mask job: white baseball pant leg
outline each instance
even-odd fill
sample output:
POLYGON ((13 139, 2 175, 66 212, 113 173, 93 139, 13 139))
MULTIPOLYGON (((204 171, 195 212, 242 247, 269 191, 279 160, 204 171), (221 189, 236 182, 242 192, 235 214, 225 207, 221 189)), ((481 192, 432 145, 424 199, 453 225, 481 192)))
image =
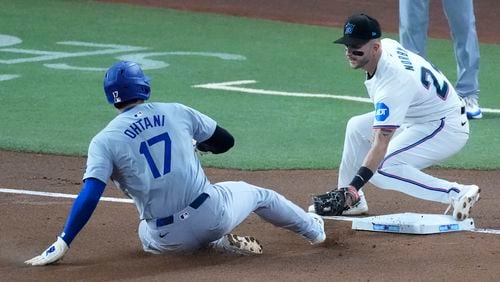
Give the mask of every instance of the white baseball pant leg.
MULTIPOLYGON (((387 153, 379 168, 369 182, 380 188, 394 190, 422 199, 432 201, 444 203, 450 203, 450 197, 457 197, 460 192, 460 184, 437 178, 420 171, 425 168, 438 163, 460 151, 467 141, 469 129, 467 122, 463 127, 461 123, 465 118, 459 114, 457 108, 457 114, 449 118, 423 124, 417 124, 399 129, 390 142, 387 153)), ((347 126, 343 156, 339 172, 339 187, 348 185, 359 168, 362 164, 365 157, 371 147, 372 139, 372 126, 375 112, 371 112, 350 118, 347 126)))
POLYGON ((220 191, 223 203, 225 207, 227 224, 224 235, 230 232, 241 223, 253 212, 265 220, 276 226, 290 230, 303 236, 310 239, 316 238, 322 231, 312 218, 301 208, 277 192, 240 181, 238 182, 222 182, 214 184, 214 188, 220 191))

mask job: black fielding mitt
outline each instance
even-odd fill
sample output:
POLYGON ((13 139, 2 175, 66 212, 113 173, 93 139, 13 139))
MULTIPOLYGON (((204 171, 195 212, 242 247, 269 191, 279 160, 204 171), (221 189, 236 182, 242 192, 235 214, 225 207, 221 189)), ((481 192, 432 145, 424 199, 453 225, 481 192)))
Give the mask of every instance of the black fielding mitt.
POLYGON ((314 205, 316 214, 323 216, 338 216, 342 215, 343 211, 348 209, 359 201, 359 196, 351 194, 353 193, 346 187, 330 191, 325 194, 319 195, 313 197, 314 205))

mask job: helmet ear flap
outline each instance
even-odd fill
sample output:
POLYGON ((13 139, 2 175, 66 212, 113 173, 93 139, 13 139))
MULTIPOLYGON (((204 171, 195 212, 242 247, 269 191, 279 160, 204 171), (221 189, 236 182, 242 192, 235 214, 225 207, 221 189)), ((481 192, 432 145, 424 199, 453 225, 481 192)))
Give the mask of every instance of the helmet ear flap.
POLYGON ((145 76, 141 68, 137 63, 128 61, 121 61, 111 66, 106 72, 103 83, 104 89, 108 102, 112 104, 121 103, 135 99, 146 100, 150 98, 150 89, 149 78, 145 76))
POLYGON ((143 86, 144 90, 144 93, 148 95, 150 94, 150 86, 143 86))

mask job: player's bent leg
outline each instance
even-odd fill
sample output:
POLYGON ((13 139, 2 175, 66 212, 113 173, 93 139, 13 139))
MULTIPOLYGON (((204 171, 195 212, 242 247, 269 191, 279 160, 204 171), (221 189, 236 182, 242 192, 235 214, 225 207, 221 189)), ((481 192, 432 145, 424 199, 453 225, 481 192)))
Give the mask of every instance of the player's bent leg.
MULTIPOLYGON (((339 170, 338 185, 339 188, 348 186, 359 169, 363 162, 366 155, 370 149, 372 144, 372 127, 374 116, 374 112, 370 112, 368 113, 351 118, 347 124, 344 145, 343 154, 339 170)), ((342 215, 360 215, 368 213, 368 206, 366 198, 362 190, 359 190, 360 200, 357 204, 348 210, 344 211, 342 215)), ((402 131, 402 129, 398 129, 394 136, 399 135, 402 131)), ((313 205, 311 210, 314 210, 313 205)))
POLYGON ((413 125, 394 138, 389 145, 388 153, 370 182, 381 188, 399 191, 421 199, 450 204, 452 200, 458 198, 463 185, 435 177, 425 173, 421 169, 436 164, 460 151, 467 141, 468 137, 468 126, 462 126, 460 123, 460 115, 457 108, 457 115, 443 120, 432 123, 413 125), (453 143, 448 141, 453 139, 453 143))
POLYGON ((199 228, 198 224, 190 222, 172 224, 172 226, 162 227, 159 228, 155 226, 155 222, 151 221, 141 220, 138 230, 140 240, 144 251, 155 254, 178 253, 192 253, 206 246, 213 238, 204 242, 202 240, 198 240, 196 234, 204 234, 200 232, 209 231, 204 227, 199 228), (188 225, 192 224, 196 227, 193 228, 188 225))
POLYGON ((324 230, 324 222, 321 216, 318 215, 314 213, 308 213, 308 214, 313 220, 321 231, 316 236, 312 238, 308 238, 309 242, 313 245, 319 244, 324 242, 326 238, 326 234, 324 230))
POLYGON ((326 237, 323 221, 321 217, 313 213, 305 213, 302 208, 299 207, 281 195, 271 190, 267 190, 269 199, 266 204, 265 202, 254 212, 267 221, 278 227, 281 227, 295 232, 303 236, 312 244, 318 244, 324 241, 326 237))
POLYGON ((155 247, 154 246, 154 241, 152 240, 150 232, 149 232, 147 224, 145 220, 141 220, 141 221, 138 228, 138 232, 139 238, 142 244, 143 250, 150 253, 157 254, 161 254, 161 251, 155 247))
POLYGON ((409 165, 403 164, 396 166, 391 166, 385 167, 373 176, 370 180, 371 183, 380 188, 390 190, 395 190, 420 199, 448 204, 450 203, 450 195, 458 194, 460 184, 441 179, 438 178, 425 173, 418 169, 409 165))
POLYGON ((316 219, 309 215, 301 208, 290 201, 280 194, 272 190, 263 188, 243 182, 223 182, 213 185, 218 189, 225 191, 225 198, 228 209, 228 213, 232 214, 231 230, 248 217, 250 213, 254 212, 267 221, 278 227, 281 227, 297 233, 305 237, 311 242, 317 239, 324 231, 323 225, 318 223, 316 219))
POLYGON ((202 203, 195 207, 190 205, 178 212, 164 218, 156 219, 150 219, 141 221, 138 232, 142 244, 145 251, 155 253, 192 253, 200 249, 207 247, 209 243, 217 240, 221 238, 232 230, 228 213, 217 190, 210 189, 204 194, 208 195, 202 203))
POLYGON ((365 157, 371 147, 372 139, 372 127, 374 115, 374 112, 364 114, 353 117, 347 123, 342 157, 339 169, 338 187, 346 187, 355 175, 362 164, 365 157))

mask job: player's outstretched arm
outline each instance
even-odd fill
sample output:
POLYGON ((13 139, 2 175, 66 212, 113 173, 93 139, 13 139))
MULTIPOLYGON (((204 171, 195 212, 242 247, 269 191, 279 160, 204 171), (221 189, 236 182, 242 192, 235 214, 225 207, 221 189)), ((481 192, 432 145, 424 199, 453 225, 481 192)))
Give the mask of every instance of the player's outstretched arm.
POLYGON ((51 264, 61 260, 68 250, 71 243, 78 233, 88 221, 96 207, 98 202, 104 191, 106 184, 99 180, 92 178, 87 178, 80 193, 76 199, 73 205, 63 232, 52 245, 47 248, 44 253, 24 262, 28 265, 39 266, 51 264))

